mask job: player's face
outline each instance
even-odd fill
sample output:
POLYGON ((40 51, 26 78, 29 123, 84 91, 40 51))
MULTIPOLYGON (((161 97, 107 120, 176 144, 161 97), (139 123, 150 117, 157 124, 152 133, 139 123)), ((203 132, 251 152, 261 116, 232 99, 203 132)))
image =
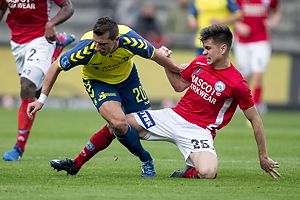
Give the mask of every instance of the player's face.
POLYGON ((95 45, 96 51, 98 51, 101 55, 105 56, 110 53, 111 53, 117 49, 119 44, 119 36, 117 37, 113 40, 109 39, 109 32, 108 32, 101 36, 94 34, 93 33, 93 38, 95 45))
POLYGON ((213 67, 214 67, 214 65, 218 63, 222 58, 222 48, 217 45, 214 44, 212 39, 207 39, 203 44, 204 49, 203 54, 207 59, 207 64, 213 67))

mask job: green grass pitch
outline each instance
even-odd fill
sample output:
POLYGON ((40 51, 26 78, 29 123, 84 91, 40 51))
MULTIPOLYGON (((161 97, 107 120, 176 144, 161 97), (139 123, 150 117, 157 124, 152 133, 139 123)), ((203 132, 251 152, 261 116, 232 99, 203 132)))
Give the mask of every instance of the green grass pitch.
MULTIPOLYGON (((87 162, 76 176, 68 176, 63 172, 57 172, 50 167, 49 160, 55 159, 75 158, 91 136, 105 124, 102 118, 93 110, 86 111, 74 110, 58 110, 44 109, 38 113, 23 158, 18 162, 10 162, 0 161, 0 198, 9 200, 18 199, 49 199, 53 200, 60 199, 66 200, 87 199, 153 199, 157 200, 164 199, 180 200, 187 199, 215 200, 248 199, 273 199, 295 200, 299 199, 300 191, 299 171, 300 157, 300 112, 279 112, 271 111, 261 116, 264 123, 269 156, 280 164, 279 172, 283 176, 274 180, 260 168, 259 163, 257 149, 252 130, 246 126, 246 118, 241 114, 236 114, 228 126, 219 131, 215 140, 215 147, 217 151, 219 161, 218 176, 216 180, 208 180, 173 178, 168 178, 169 174, 175 170, 184 168, 185 164, 181 154, 175 145, 164 142, 152 142, 142 141, 145 148, 150 151, 155 161, 157 177, 153 178, 140 178, 141 169, 139 159, 132 155, 116 140, 106 149, 87 162)), ((6 151, 11 149, 15 142, 17 129, 17 109, 7 110, 0 108, 0 152, 1 156, 6 151)))

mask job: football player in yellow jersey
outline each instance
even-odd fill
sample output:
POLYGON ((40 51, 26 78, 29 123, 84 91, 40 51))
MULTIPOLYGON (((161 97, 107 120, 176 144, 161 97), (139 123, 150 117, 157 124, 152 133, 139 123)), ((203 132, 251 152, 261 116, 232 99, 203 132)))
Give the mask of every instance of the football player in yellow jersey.
POLYGON ((39 110, 42 108, 49 93, 57 77, 62 70, 66 71, 76 66, 82 65, 82 75, 84 84, 90 97, 101 116, 107 121, 108 125, 106 125, 98 132, 94 134, 80 153, 75 159, 59 160, 51 160, 51 166, 58 170, 65 170, 69 174, 74 175, 78 172, 82 165, 86 162, 98 152, 108 147, 115 137, 132 153, 140 158, 142 165, 142 177, 152 177, 156 176, 153 160, 149 153, 143 148, 139 140, 139 136, 135 129, 128 125, 124 114, 150 109, 151 107, 149 100, 140 82, 136 67, 131 58, 136 55, 152 60, 169 70, 179 73, 183 70, 178 66, 169 58, 157 50, 147 41, 127 26, 119 25, 112 19, 108 17, 101 17, 94 26, 92 31, 86 33, 75 47, 63 54, 56 62, 52 64, 45 78, 41 94, 38 100, 30 104, 27 109, 27 113, 30 118, 39 110))
POLYGON ((188 22, 191 29, 194 30, 198 29, 195 39, 196 55, 202 55, 204 49, 199 42, 199 37, 198 33, 205 27, 209 26, 213 24, 227 24, 233 32, 233 23, 241 19, 241 12, 239 7, 235 0, 192 0, 188 13, 188 22))

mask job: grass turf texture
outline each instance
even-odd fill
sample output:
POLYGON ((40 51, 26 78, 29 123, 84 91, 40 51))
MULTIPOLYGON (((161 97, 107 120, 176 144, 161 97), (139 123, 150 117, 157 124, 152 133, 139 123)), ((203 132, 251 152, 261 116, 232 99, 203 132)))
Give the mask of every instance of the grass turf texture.
MULTIPOLYGON (((269 156, 280 164, 281 178, 273 179, 260 168, 257 153, 257 149, 252 130, 246 126, 245 117, 241 114, 237 114, 229 125, 218 132, 215 143, 219 161, 218 177, 214 180, 206 180, 174 178, 168 178, 169 174, 175 170, 184 168, 185 166, 182 156, 175 145, 164 142, 152 142, 142 141, 143 145, 154 156, 157 178, 140 178, 141 164, 137 157, 132 155, 116 140, 105 150, 99 153, 85 165, 76 176, 68 176, 63 172, 57 172, 50 168, 49 160, 54 159, 75 158, 92 135, 105 124, 96 111, 77 111, 44 109, 38 113, 32 132, 23 157, 19 162, 10 162, 0 161, 0 199, 65 199, 164 199, 265 199, 299 199, 300 186, 299 177, 300 145, 299 147, 300 113, 294 112, 270 112, 262 116, 266 133, 269 156)), ((1 140, 0 150, 1 156, 6 151, 11 149, 16 139, 17 119, 17 109, 7 110, 0 108, 1 140)))

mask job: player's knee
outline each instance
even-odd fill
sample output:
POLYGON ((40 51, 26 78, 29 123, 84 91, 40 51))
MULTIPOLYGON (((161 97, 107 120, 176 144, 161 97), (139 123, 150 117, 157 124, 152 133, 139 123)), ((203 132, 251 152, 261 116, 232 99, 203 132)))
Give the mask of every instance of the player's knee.
POLYGON ((209 167, 205 168, 202 168, 198 170, 198 175, 200 179, 214 179, 216 174, 216 169, 215 169, 212 167, 209 168, 209 167))
POLYGON ((109 123, 109 125, 113 130, 114 131, 118 134, 123 135, 127 132, 128 128, 128 125, 126 121, 122 120, 111 120, 109 123))
POLYGON ((21 91, 27 91, 35 93, 36 91, 36 85, 34 83, 27 79, 22 77, 21 80, 21 91))

